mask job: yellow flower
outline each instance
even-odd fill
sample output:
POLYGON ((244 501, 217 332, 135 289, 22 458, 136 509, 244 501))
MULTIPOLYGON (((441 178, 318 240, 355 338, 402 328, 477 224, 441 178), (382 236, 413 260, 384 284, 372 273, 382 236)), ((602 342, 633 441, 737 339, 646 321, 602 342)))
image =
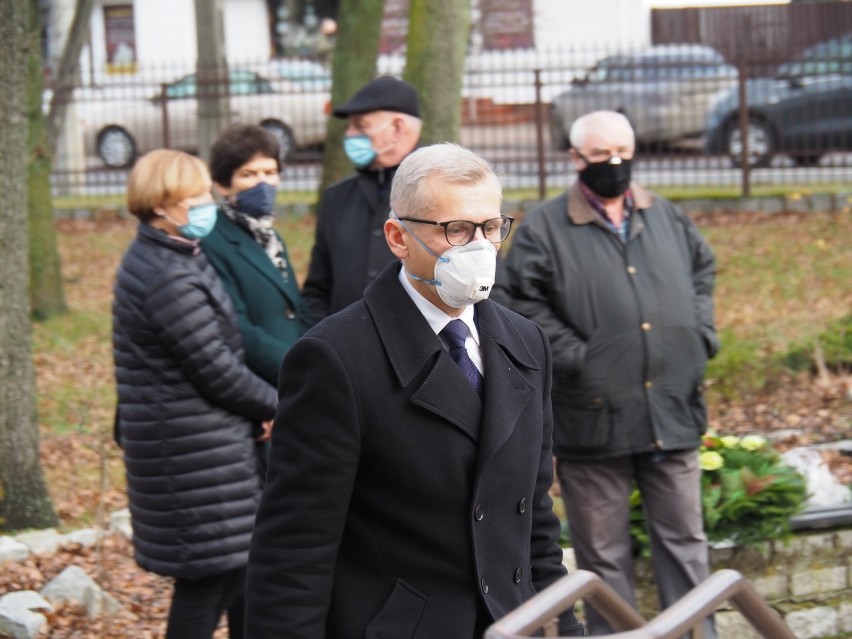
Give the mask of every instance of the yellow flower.
POLYGON ((721 442, 725 448, 735 448, 740 442, 740 438, 736 436, 725 436, 720 438, 721 442))
POLYGON ((706 451, 699 454, 699 465, 702 470, 707 471, 717 470, 724 465, 724 459, 720 453, 713 451, 706 451))
POLYGON ((764 437, 757 435, 749 435, 741 439, 740 446, 745 449, 752 452, 760 449, 766 444, 766 440, 764 437))

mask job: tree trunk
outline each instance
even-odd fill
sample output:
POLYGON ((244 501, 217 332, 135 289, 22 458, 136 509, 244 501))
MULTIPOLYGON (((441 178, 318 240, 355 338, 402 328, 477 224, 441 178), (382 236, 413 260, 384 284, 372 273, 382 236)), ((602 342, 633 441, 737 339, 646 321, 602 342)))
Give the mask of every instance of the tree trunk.
POLYGON ((221 0, 195 0, 197 44, 197 60, 196 69, 197 77, 199 157, 208 161, 211 146, 219 136, 231 123, 230 114, 228 69, 225 54, 223 9, 221 0))
MULTIPOLYGON (((344 103, 365 84, 375 77, 381 30, 381 24, 384 11, 384 0, 341 0, 340 5, 337 36, 332 64, 333 87, 332 92, 332 104, 337 105, 344 103)), ((343 150, 343 139, 347 123, 332 116, 329 120, 324 148, 323 173, 320 188, 320 195, 327 186, 353 171, 352 163, 347 159, 343 150)))
POLYGON ((7 531, 30 527, 41 528, 56 524, 56 518, 40 466, 35 408, 35 389, 31 350, 31 331, 28 300, 27 219, 26 191, 27 161, 26 83, 29 48, 33 43, 28 34, 30 0, 1 0, 3 18, 0 22, 0 80, 0 109, 4 123, 0 128, 0 189, 4 196, 4 206, 0 207, 0 306, 0 530, 7 531))
POLYGON ((424 144, 458 140, 461 126, 461 94, 465 57, 470 25, 470 3, 466 1, 450 0, 411 0, 407 44, 407 54, 404 79, 417 88, 421 101, 421 113, 424 123, 420 141, 424 144))
MULTIPOLYGON (((49 108, 47 130, 52 152, 56 152, 56 146, 60 137, 67 107, 73 99, 73 90, 78 76, 80 55, 88 37, 94 0, 77 0, 74 16, 63 50, 62 57, 54 78, 53 91, 49 108)), ((34 0, 32 24, 37 25, 36 35, 40 38, 38 0, 34 0)), ((34 52, 41 61, 40 49, 34 52)), ((39 108, 41 105, 41 92, 39 98, 39 108)))
POLYGON ((42 109, 43 73, 41 50, 41 32, 38 5, 38 0, 29 0, 30 17, 29 22, 29 52, 27 64, 27 141, 28 157, 27 168, 29 233, 28 238, 30 278, 29 283, 31 310, 33 318, 41 320, 67 311, 54 222, 50 180, 52 155, 49 138, 42 109))

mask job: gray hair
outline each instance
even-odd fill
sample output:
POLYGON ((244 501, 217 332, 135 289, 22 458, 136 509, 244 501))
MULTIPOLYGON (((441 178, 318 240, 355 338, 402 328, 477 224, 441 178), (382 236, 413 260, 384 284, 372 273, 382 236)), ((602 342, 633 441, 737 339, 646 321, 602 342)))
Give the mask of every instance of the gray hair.
POLYGON ((393 178, 390 200, 392 210, 403 215, 432 211, 433 207, 429 191, 424 185, 429 178, 438 178, 450 183, 464 185, 475 185, 485 180, 492 180, 502 201, 502 188, 489 162, 466 148, 453 143, 441 143, 419 148, 409 155, 402 161, 393 178))
POLYGON ((635 144, 635 135, 632 126, 626 116, 619 112, 613 111, 599 110, 582 115, 573 122, 569 134, 570 145, 574 149, 582 149, 589 135, 594 129, 601 128, 613 128, 611 127, 623 128, 630 136, 629 140, 631 144, 635 144))

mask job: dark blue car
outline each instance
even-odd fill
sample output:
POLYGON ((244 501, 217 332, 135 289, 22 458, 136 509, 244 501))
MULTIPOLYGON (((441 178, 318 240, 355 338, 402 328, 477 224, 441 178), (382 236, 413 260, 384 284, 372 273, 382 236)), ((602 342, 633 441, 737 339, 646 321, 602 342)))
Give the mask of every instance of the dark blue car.
MULTIPOLYGON (((760 77, 746 80, 748 119, 746 130, 748 145, 748 162, 753 167, 768 166, 774 154, 785 152, 800 166, 817 165, 822 156, 833 150, 852 150, 852 31, 843 36, 814 45, 789 62, 781 65, 773 77, 760 77)), ((739 88, 735 87, 721 92, 711 101, 708 113, 706 146, 709 153, 729 155, 735 166, 742 165, 743 137, 739 121, 739 88)))

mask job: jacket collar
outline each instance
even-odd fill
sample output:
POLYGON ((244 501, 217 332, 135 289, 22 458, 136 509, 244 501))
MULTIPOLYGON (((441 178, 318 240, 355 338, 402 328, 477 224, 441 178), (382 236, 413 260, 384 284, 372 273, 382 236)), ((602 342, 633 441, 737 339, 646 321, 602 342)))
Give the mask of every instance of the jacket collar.
POLYGON ((199 242, 195 240, 190 240, 171 236, 165 232, 150 225, 144 222, 140 222, 137 229, 137 233, 140 238, 163 246, 171 250, 190 255, 197 255, 200 251, 199 242))
MULTIPOLYGON (((567 195, 567 213, 571 220, 577 225, 595 223, 599 220, 598 216, 581 189, 579 182, 575 182, 569 189, 567 195)), ((635 205, 637 210, 650 208, 654 202, 654 196, 648 191, 634 182, 631 182, 630 187, 633 194, 635 205)))
POLYGON ((508 321, 502 308, 487 299, 477 304, 481 346, 485 371, 485 399, 483 404, 468 387, 460 371, 398 280, 400 262, 394 262, 387 267, 365 291, 365 302, 401 387, 418 386, 412 391, 411 401, 456 425, 474 439, 480 438, 480 464, 509 437, 519 415, 533 398, 536 391, 518 369, 538 370, 541 365, 508 321), (481 424, 485 430, 479 436, 481 424))
MULTIPOLYGON (((248 231, 242 228, 219 211, 216 226, 216 230, 224 240, 233 246, 232 250, 239 255, 250 265, 269 280, 289 298, 290 292, 286 287, 279 271, 248 231)), ((295 307, 295 300, 290 301, 295 307)))

